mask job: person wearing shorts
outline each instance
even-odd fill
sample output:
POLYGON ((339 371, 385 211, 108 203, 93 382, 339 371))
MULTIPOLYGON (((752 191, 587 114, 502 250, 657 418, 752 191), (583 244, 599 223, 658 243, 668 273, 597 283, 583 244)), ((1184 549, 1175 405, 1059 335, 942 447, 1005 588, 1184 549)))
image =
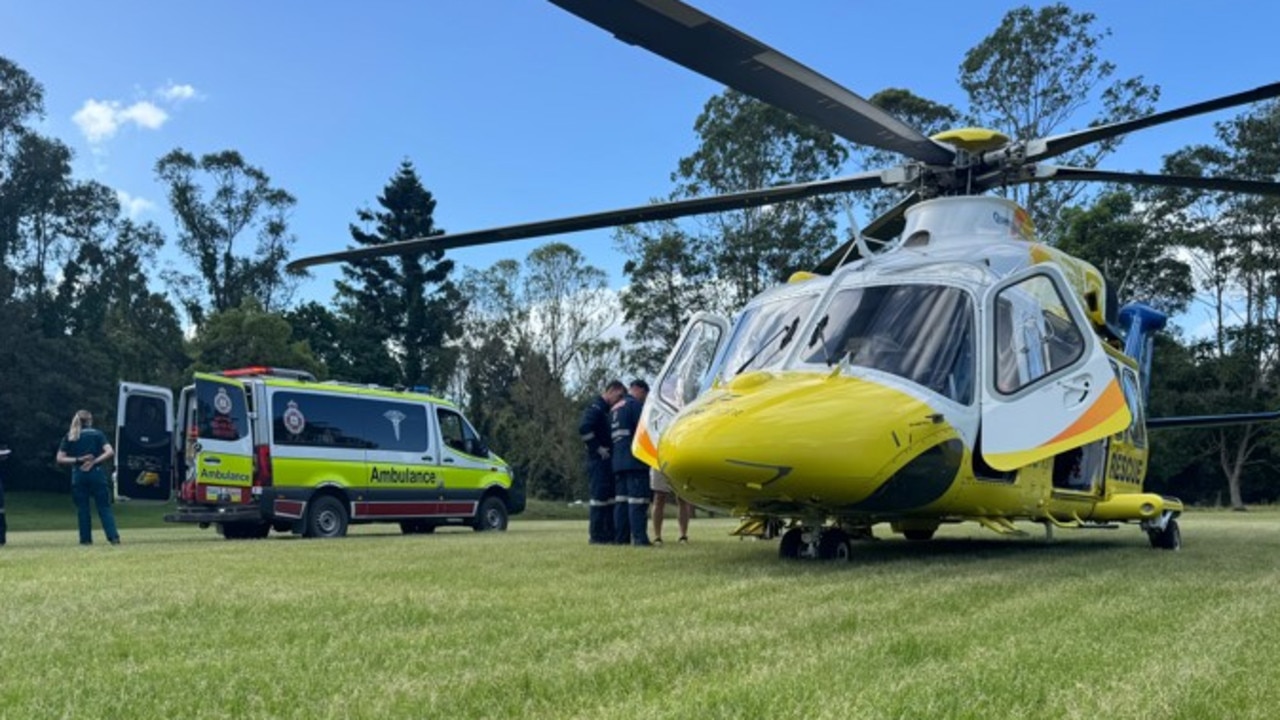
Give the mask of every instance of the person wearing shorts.
POLYGON ((692 513, 692 505, 675 494, 670 484, 669 478, 659 470, 655 468, 650 468, 650 485, 653 495, 653 507, 652 520, 654 533, 653 544, 662 545, 662 533, 665 505, 669 497, 675 499, 679 504, 677 517, 680 543, 687 543, 688 526, 692 513))

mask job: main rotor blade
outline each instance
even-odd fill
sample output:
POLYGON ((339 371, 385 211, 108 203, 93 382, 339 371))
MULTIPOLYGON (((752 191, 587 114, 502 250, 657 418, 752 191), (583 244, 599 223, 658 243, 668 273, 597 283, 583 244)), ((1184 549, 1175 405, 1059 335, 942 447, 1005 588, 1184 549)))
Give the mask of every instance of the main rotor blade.
POLYGON ((376 257, 391 256, 482 245, 647 222, 666 220, 701 214, 749 208, 836 193, 877 188, 888 186, 877 171, 843 177, 685 200, 665 202, 557 219, 520 224, 484 230, 433 236, 306 257, 295 260, 287 265, 292 270, 317 265, 376 257))
POLYGON ((1024 182, 1040 182, 1056 180, 1079 181, 1095 181, 1139 185, 1160 186, 1261 195, 1280 196, 1280 183, 1227 178, 1131 173, 1040 164, 1035 167, 1035 175, 1024 182))
MULTIPOLYGON (((918 192, 913 192, 893 207, 878 217, 860 231, 866 237, 887 241, 900 234, 905 226, 904 214, 907 209, 917 203, 922 199, 918 192)), ((820 274, 831 274, 850 259, 856 259, 857 255, 852 254, 857 239, 851 238, 830 253, 814 267, 813 272, 820 274)))
POLYGON ((1122 121, 1041 139, 1030 143, 1026 157, 1027 161, 1034 161, 1053 157, 1085 145, 1156 125, 1232 107, 1260 101, 1280 96, 1280 83, 1273 83, 1250 90, 1127 121, 1122 121))
POLYGON ((951 165, 956 154, 952 149, 936 142, 861 97, 789 57, 690 6, 676 0, 551 0, 556 5, 614 34, 624 42, 640 46, 689 69, 802 118, 849 141, 899 153, 928 164, 951 165))

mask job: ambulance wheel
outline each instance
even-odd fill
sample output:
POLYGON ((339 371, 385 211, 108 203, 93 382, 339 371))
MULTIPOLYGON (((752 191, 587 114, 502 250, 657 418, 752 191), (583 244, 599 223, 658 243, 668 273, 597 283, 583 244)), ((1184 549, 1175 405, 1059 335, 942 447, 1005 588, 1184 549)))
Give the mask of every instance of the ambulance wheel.
POLYGON ((508 524, 508 513, 505 505, 499 497, 493 496, 488 496, 481 501, 473 526, 474 530, 478 532, 491 531, 506 531, 508 524))
POLYGON ((1169 550, 1180 550, 1181 546, 1180 530, 1176 519, 1170 519, 1163 530, 1154 529, 1148 531, 1149 540, 1153 548, 1169 550))
POLYGON ((322 538, 333 538, 345 536, 347 530, 348 518, 346 509, 341 501, 330 495, 323 495, 311 502, 307 516, 305 536, 309 537, 322 538))

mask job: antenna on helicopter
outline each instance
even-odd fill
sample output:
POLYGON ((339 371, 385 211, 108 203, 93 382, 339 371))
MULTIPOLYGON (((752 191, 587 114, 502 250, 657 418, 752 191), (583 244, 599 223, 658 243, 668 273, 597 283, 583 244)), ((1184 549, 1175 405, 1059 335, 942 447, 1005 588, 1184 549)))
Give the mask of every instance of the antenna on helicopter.
POLYGON ((854 239, 855 243, 847 243, 844 248, 844 252, 840 257, 837 267, 844 265, 848 261, 848 257, 856 245, 861 248, 864 243, 860 240, 861 236, 861 231, 853 212, 852 203, 846 199, 844 208, 850 229, 850 238, 854 239))

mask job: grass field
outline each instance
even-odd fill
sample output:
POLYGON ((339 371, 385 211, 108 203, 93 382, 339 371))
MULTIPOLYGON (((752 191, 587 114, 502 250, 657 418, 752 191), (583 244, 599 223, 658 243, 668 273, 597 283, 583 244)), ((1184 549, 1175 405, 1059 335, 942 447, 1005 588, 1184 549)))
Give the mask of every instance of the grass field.
POLYGON ((1056 541, 1000 538, 974 526, 945 527, 935 542, 916 544, 894 538, 856 545, 853 563, 779 562, 775 543, 730 539, 731 520, 695 520, 691 544, 651 549, 587 546, 585 521, 514 521, 506 534, 443 531, 429 536, 400 536, 390 527, 362 527, 344 541, 287 539, 229 542, 193 528, 124 526, 124 545, 80 548, 71 529, 18 530, 0 554, 4 609, 0 623, 0 716, 112 718, 287 717, 875 718, 970 717, 1271 718, 1280 708, 1280 511, 1196 512, 1184 516, 1182 552, 1153 551, 1137 528, 1057 534, 1056 541))

